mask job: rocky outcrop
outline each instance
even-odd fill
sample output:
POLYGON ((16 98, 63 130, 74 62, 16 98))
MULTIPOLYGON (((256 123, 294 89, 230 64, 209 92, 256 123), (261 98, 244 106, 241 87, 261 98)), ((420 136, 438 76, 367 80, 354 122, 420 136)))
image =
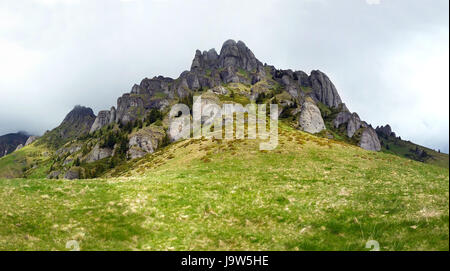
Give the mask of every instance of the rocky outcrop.
POLYGON ((149 126, 142 129, 131 135, 129 141, 129 149, 128 154, 129 158, 133 159, 142 157, 146 154, 155 152, 158 147, 161 146, 165 136, 165 133, 162 127, 153 126, 149 126))
POLYGON ((376 127, 375 131, 376 131, 377 134, 386 138, 389 137, 396 137, 396 135, 392 130, 391 126, 388 123, 386 126, 376 127))
POLYGON ((359 144, 360 147, 366 150, 373 151, 380 151, 381 149, 381 145, 377 135, 375 131, 372 127, 366 127, 368 128, 364 128, 364 130, 361 135, 361 138, 359 144))
POLYGON ((174 92, 180 97, 184 97, 189 90, 209 89, 220 85, 224 83, 235 83, 254 84, 261 80, 265 75, 265 70, 262 64, 254 55, 248 47, 241 41, 228 40, 223 45, 219 55, 214 49, 202 52, 197 50, 193 59, 190 71, 186 71, 182 73, 173 88, 174 92))
POLYGON ((86 125, 90 128, 95 120, 96 117, 93 112, 91 108, 86 107, 77 105, 78 106, 75 106, 73 110, 67 114, 61 125, 65 125, 73 127, 83 128, 83 130, 86 130, 86 125))
POLYGON ((335 128, 345 129, 346 133, 349 138, 353 138, 356 133, 359 138, 359 142, 358 145, 362 148, 373 151, 381 151, 381 145, 377 133, 370 125, 361 120, 357 113, 350 113, 346 107, 342 103, 341 108, 343 111, 338 114, 334 120, 333 124, 335 128))
POLYGON ((359 116, 355 113, 351 113, 347 111, 344 111, 339 113, 336 117, 333 122, 335 128, 339 128, 341 125, 345 125, 346 129, 346 133, 349 138, 352 138, 358 129, 363 128, 368 126, 366 122, 361 121, 359 116))
POLYGON ((116 121, 125 124, 131 121, 133 121, 140 117, 143 117, 144 111, 144 102, 140 96, 136 96, 132 94, 124 94, 122 97, 118 98, 117 105, 116 117, 116 121))
POLYGON ((111 124, 115 123, 116 119, 116 110, 114 106, 109 110, 110 111, 106 110, 100 111, 93 124, 90 130, 90 133, 92 133, 110 124, 111 124))
POLYGON ((174 80, 171 78, 160 76, 150 79, 146 78, 142 80, 139 86, 135 85, 132 89, 131 93, 136 94, 146 94, 152 96, 153 96, 158 93, 162 93, 169 94, 170 86, 173 82, 174 80))
POLYGON ((25 146, 27 146, 31 144, 36 141, 39 137, 37 136, 30 136, 27 140, 25 144, 25 146))
POLYGON ((100 129, 105 126, 109 125, 111 120, 111 112, 106 110, 102 111, 100 111, 97 116, 90 130, 90 133, 92 133, 100 129))
POLYGON ((319 109, 315 104, 310 101, 305 101, 302 106, 302 107, 299 120, 299 128, 304 131, 313 134, 321 132, 321 131, 326 129, 321 113, 319 109))
POLYGON ((356 131, 362 127, 367 127, 367 125, 366 123, 361 121, 358 115, 359 114, 353 113, 350 118, 347 124, 347 136, 351 139, 356 132, 356 131))
POLYGON ((16 148, 15 151, 17 151, 23 148, 25 146, 23 144, 19 144, 16 148))
POLYGON ((292 70, 279 70, 273 69, 272 71, 272 75, 274 79, 275 80, 283 86, 284 86, 286 90, 292 97, 297 98, 298 98, 301 92, 301 88, 300 82, 295 78, 299 79, 298 78, 292 70))
POLYGON ((228 40, 223 44, 218 61, 219 61, 219 68, 226 68, 230 67, 239 68, 243 69, 247 71, 254 71, 263 64, 256 59, 256 58, 252 52, 242 41, 238 41, 237 43, 233 40, 228 40))
POLYGON ((97 144, 93 149, 88 155, 86 160, 89 164, 90 163, 109 157, 111 157, 113 153, 113 150, 108 148, 99 148, 101 147, 97 144))
POLYGON ((66 172, 64 176, 64 179, 72 180, 76 179, 80 179, 82 174, 82 168, 77 167, 73 167, 66 172))
POLYGON ((218 86, 214 88, 208 90, 208 92, 211 92, 217 95, 224 95, 228 94, 228 90, 222 86, 218 86))
POLYGON ((217 68, 219 56, 216 51, 215 49, 211 49, 208 51, 204 51, 203 54, 200 50, 196 50, 195 56, 192 62, 191 69, 191 71, 193 71, 205 69, 213 69, 217 68))
POLYGON ((110 113, 110 124, 112 124, 116 122, 116 110, 114 106, 112 108, 111 106, 110 113))
POLYGON ((333 122, 334 128, 338 128, 342 125, 347 124, 352 116, 353 115, 349 112, 343 111, 345 112, 340 112, 336 117, 333 122))
POLYGON ((321 102, 327 106, 333 108, 337 108, 342 102, 340 97, 334 85, 330 80, 327 75, 326 75, 320 71, 316 70, 311 72, 309 79, 313 92, 317 100, 321 102))

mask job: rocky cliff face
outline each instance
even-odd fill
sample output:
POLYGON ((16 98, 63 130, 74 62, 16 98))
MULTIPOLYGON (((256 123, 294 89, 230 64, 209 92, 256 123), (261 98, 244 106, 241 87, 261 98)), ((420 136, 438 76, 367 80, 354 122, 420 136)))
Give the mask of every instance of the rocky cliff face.
POLYGON ((114 106, 109 110, 104 110, 99 112, 92 126, 91 125, 90 133, 92 133, 110 124, 112 124, 116 122, 116 110, 114 106))
POLYGON ((111 112, 107 110, 104 110, 99 112, 90 130, 91 133, 96 131, 100 129, 105 126, 109 125, 110 124, 111 116, 111 112))
POLYGON ((330 80, 327 75, 326 75, 320 71, 312 71, 309 78, 312 89, 316 98, 325 105, 332 108, 337 108, 342 102, 340 97, 334 85, 330 80))
POLYGON ((124 94, 122 97, 118 98, 117 104, 116 119, 119 122, 125 124, 131 121, 138 119, 139 117, 143 117, 145 112, 144 107, 144 101, 141 96, 136 96, 132 94, 124 94))
POLYGON ((330 108, 338 108, 343 105, 343 104, 336 88, 327 75, 320 71, 312 71, 310 76, 302 71, 282 70, 278 70, 271 66, 268 66, 274 79, 284 87, 294 98, 303 98, 303 96, 307 96, 318 102, 320 102, 330 108))

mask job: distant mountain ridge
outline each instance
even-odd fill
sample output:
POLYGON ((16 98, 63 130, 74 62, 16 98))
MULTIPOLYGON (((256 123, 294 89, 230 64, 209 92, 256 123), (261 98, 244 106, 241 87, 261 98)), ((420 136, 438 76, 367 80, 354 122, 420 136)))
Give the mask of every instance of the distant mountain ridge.
POLYGON ((0 157, 2 157, 14 151, 18 146, 23 145, 24 145, 29 137, 28 133, 23 132, 20 132, 16 133, 12 133, 0 136, 0 157))

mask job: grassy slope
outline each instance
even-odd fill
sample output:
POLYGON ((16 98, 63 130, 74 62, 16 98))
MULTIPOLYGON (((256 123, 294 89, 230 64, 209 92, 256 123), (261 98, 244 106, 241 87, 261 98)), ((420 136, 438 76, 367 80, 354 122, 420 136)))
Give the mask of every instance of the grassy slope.
POLYGON ((42 178, 46 176, 50 167, 51 163, 49 154, 50 152, 47 148, 42 145, 30 144, 32 145, 27 146, 4 157, 0 158, 0 178, 15 178, 19 176, 30 178, 42 178), (35 169, 33 167, 36 165, 35 169))
MULTIPOLYGON (((449 169, 449 155, 444 153, 439 153, 431 149, 415 144, 411 142, 398 139, 393 137, 385 138, 381 136, 377 136, 382 144, 382 152, 399 156, 405 158, 423 162, 429 164, 438 166, 449 169), (416 148, 426 151, 429 156, 425 159, 422 159, 413 153, 416 148), (390 145, 388 150, 385 145, 390 145)), ((346 127, 334 128, 334 121, 339 111, 330 109, 323 104, 319 102, 318 106, 322 113, 327 128, 327 132, 337 139, 348 143, 357 145, 358 141, 353 138, 348 138, 346 135, 346 127)))
POLYGON ((15 249, 65 250, 66 242, 73 239, 79 241, 82 250, 104 249, 111 250, 241 250, 364 250, 366 241, 373 239, 379 242, 382 250, 449 250, 449 173, 446 169, 405 159, 390 154, 368 152, 356 147, 317 138, 284 126, 281 131, 279 148, 272 152, 260 152, 256 141, 227 141, 193 140, 176 143, 154 154, 121 167, 123 172, 115 170, 108 179, 70 181, 60 180, 0 180, 0 250, 15 249))
POLYGON ((429 155, 431 155, 424 160, 425 164, 426 163, 435 165, 447 168, 449 168, 449 154, 439 153, 431 149, 415 144, 408 141, 400 140, 392 137, 386 138, 380 137, 380 139, 384 144, 382 151, 388 153, 398 155, 406 158, 415 159, 414 152, 415 149, 418 148, 425 151, 429 155), (389 145, 389 149, 390 150, 386 149, 386 145, 389 145))

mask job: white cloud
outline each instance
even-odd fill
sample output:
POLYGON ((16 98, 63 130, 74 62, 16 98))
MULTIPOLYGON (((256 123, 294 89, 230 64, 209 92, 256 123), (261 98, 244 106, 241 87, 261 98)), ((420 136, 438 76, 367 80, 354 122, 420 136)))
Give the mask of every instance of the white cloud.
POLYGON ((448 62, 448 42, 448 0, 407 0, 383 1, 376 8, 368 7, 366 2, 351 0, 263 0, 245 1, 239 0, 215 1, 203 0, 189 1, 136 0, 126 3, 116 0, 34 0, 30 1, 0 0, 0 134, 20 130, 41 133, 56 126, 75 103, 90 106, 96 111, 108 108, 116 103, 116 99, 143 78, 161 75, 176 77, 184 70, 189 68, 196 48, 203 50, 214 47, 219 50, 222 43, 228 38, 243 39, 261 61, 285 69, 305 70, 320 69, 329 75, 349 108, 359 113, 363 119, 375 125, 390 123, 401 136, 437 148, 448 149, 448 120, 442 117, 448 110, 448 62), (443 27, 444 38, 435 31, 437 27, 443 27))
POLYGON ((35 2, 39 4, 50 6, 61 5, 69 5, 80 4, 80 1, 82 0, 32 0, 35 2))
POLYGON ((38 52, 26 49, 22 47, 18 44, 11 42, 7 40, 0 39, 0 73, 3 78, 2 82, 6 80, 12 84, 14 81, 29 77, 31 73, 37 69, 39 64, 42 60, 42 55, 38 52))
POLYGON ((368 5, 379 5, 381 4, 381 0, 365 0, 368 5))

